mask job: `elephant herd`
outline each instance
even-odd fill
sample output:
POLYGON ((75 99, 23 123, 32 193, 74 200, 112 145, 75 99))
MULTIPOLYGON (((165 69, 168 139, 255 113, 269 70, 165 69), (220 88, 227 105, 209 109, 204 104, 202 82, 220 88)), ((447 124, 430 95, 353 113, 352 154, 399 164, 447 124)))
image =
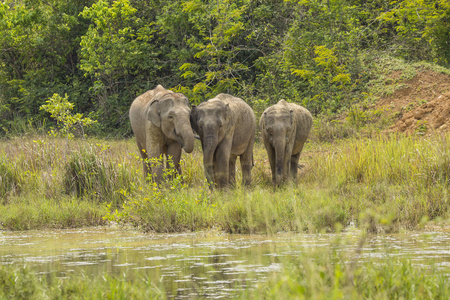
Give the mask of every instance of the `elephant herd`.
MULTIPOLYGON (((253 166, 253 146, 255 141, 256 127, 256 117, 251 107, 241 99, 227 94, 221 94, 190 109, 188 100, 185 95, 167 90, 159 84, 155 89, 150 90, 136 98, 131 105, 129 113, 131 125, 143 162, 144 178, 150 173, 154 181, 158 182, 162 181, 164 169, 169 168, 169 163, 151 164, 152 159, 158 159, 163 155, 172 158, 173 166, 181 175, 180 161, 182 149, 187 153, 191 153, 194 148, 195 133, 197 133, 202 145, 204 170, 207 181, 210 187, 224 187, 235 183, 235 166, 237 157, 240 157, 243 184, 247 185, 251 183, 251 170, 253 166)), ((259 126, 269 160, 272 173, 272 180, 275 185, 280 185, 289 177, 296 178, 299 158, 312 126, 312 116, 308 110, 298 105, 281 100, 276 104, 268 107, 261 116, 259 126)))

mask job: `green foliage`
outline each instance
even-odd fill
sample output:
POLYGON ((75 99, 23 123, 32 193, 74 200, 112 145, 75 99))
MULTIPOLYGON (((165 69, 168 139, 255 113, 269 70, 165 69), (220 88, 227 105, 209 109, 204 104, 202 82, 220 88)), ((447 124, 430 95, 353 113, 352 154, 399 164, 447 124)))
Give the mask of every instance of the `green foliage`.
MULTIPOLYGON (((247 9, 247 1, 220 1, 208 3, 196 0, 186 1, 183 5, 183 11, 189 15, 189 19, 199 33, 197 38, 188 40, 188 45, 197 52, 193 55, 198 62, 183 64, 179 69, 185 72, 181 75, 184 78, 194 77, 201 80, 192 89, 193 93, 202 95, 206 99, 211 98, 221 92, 227 92, 231 93, 235 91, 240 83, 242 74, 249 71, 248 66, 237 59, 241 56, 242 49, 238 43, 242 41, 245 32, 244 21, 244 15, 247 9)), ((200 98, 192 100, 199 102, 204 99, 200 98)))
POLYGON ((75 101, 82 110, 88 110, 92 107, 86 97, 80 95, 85 87, 86 81, 81 75, 77 68, 77 51, 80 36, 84 34, 85 24, 77 16, 80 9, 85 5, 90 5, 90 1, 72 1, 68 2, 54 1, 12 1, 8 0, 2 2, 0 6, 0 30, 2 38, 0 44, 0 117, 1 126, 6 131, 10 130, 17 118, 39 119, 41 120, 45 117, 40 113, 39 108, 43 101, 56 92, 69 91, 75 101))
POLYGON ((55 119, 60 128, 57 133, 53 129, 48 133, 54 136, 60 134, 70 139, 74 137, 73 132, 72 134, 73 127, 78 126, 84 137, 84 132, 83 127, 92 125, 97 122, 86 117, 82 118, 83 116, 80 112, 74 115, 70 112, 74 109, 74 104, 69 102, 67 93, 63 99, 59 94, 55 94, 45 103, 49 103, 41 106, 40 109, 45 111, 51 114, 51 117, 55 119))
POLYGON ((370 89, 369 80, 378 75, 373 73, 373 62, 381 53, 410 60, 425 60, 447 66, 450 58, 448 19, 450 8, 446 0, 420 1, 361 1, 357 0, 275 1, 225 0, 208 2, 197 0, 172 1, 96 0, 63 2, 34 0, 16 1, 9 0, 1 2, 0 11, 0 126, 6 134, 28 130, 21 125, 45 126, 45 114, 39 109, 44 100, 56 93, 69 95, 79 113, 91 113, 99 118, 97 133, 127 135, 131 133, 127 113, 132 99, 159 84, 187 95, 193 103, 198 103, 223 92, 241 97, 259 111, 282 98, 302 104, 316 115, 333 113, 348 109, 356 102, 363 100, 362 93, 370 89))
POLYGON ((379 20, 393 24, 401 43, 399 43, 399 51, 401 56, 408 59, 412 57, 423 60, 428 60, 432 59, 436 62, 449 67, 450 61, 450 49, 448 42, 450 35, 450 29, 448 25, 448 19, 450 15, 450 3, 445 0, 435 0, 431 1, 419 0, 405 0, 399 2, 393 9, 379 16, 379 20))
POLYGON ((99 108, 106 113, 108 117, 113 117, 112 113, 117 109, 124 110, 130 103, 129 99, 120 100, 120 89, 124 86, 122 82, 133 81, 133 79, 145 80, 150 77, 154 77, 158 66, 155 62, 157 58, 157 52, 154 39, 155 30, 153 21, 139 18, 137 14, 137 9, 133 7, 129 0, 110 1, 100 0, 90 7, 86 7, 79 15, 92 22, 85 35, 81 37, 80 62, 80 69, 93 80, 93 85, 90 90, 97 97, 99 108))
MULTIPOLYGON (((106 215, 104 219, 124 223, 131 223, 146 231, 167 232, 194 231, 198 228, 209 228, 213 223, 212 219, 215 205, 211 203, 207 196, 209 190, 206 185, 194 190, 188 188, 184 182, 186 181, 184 176, 179 175, 173 167, 173 164, 169 160, 168 165, 171 167, 165 171, 163 175, 164 180, 161 184, 151 183, 138 193, 134 190, 125 189, 118 192, 123 196, 123 204, 120 210, 116 210, 106 215)), ((151 160, 150 165, 154 166, 163 163, 162 158, 151 160)), ((108 208, 112 209, 112 204, 108 204, 108 208)), ((147 179, 151 181, 151 177, 147 179)))

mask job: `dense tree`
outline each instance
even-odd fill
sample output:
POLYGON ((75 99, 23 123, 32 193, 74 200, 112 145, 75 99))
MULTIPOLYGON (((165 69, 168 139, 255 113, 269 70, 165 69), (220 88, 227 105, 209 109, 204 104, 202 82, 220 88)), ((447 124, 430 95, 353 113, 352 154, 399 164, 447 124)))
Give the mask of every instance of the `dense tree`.
POLYGON ((411 60, 426 60, 450 67, 450 3, 445 0, 362 1, 358 0, 219 0, 215 1, 195 0, 170 1, 166 0, 77 0, 71 1, 49 0, 4 0, 0 5, 0 123, 2 134, 11 130, 18 121, 39 122, 50 117, 39 108, 53 93, 68 94, 79 113, 88 113, 99 120, 98 133, 129 134, 127 111, 134 97, 158 84, 186 94, 193 103, 198 103, 221 92, 226 92, 242 97, 258 111, 282 98, 305 105, 315 114, 344 109, 360 97, 366 78, 362 76, 367 58, 381 52, 411 60))

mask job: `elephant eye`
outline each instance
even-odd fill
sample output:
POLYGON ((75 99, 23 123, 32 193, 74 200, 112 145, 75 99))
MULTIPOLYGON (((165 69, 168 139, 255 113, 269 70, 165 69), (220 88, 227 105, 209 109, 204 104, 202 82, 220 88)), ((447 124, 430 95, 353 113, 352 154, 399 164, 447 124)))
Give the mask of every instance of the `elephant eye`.
POLYGON ((172 120, 174 117, 172 114, 169 114, 168 117, 168 119, 172 120))

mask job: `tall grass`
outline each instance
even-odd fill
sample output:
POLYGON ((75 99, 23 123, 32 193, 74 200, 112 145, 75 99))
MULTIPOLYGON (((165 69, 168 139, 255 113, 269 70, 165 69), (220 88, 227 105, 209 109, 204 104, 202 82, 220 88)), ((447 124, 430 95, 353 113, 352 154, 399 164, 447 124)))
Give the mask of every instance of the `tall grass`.
POLYGON ((450 136, 424 137, 407 137, 394 135, 363 139, 338 140, 331 144, 312 142, 307 145, 301 157, 299 175, 296 182, 287 182, 283 187, 275 189, 272 185, 269 165, 263 145, 256 143, 254 153, 255 166, 252 171, 253 182, 250 187, 240 187, 241 172, 238 167, 236 188, 210 191, 204 179, 201 150, 198 143, 193 154, 184 154, 182 161, 183 176, 158 186, 146 181, 142 175, 142 165, 133 140, 111 141, 90 140, 86 141, 66 141, 44 137, 37 139, 15 139, 1 144, 2 159, 0 163, 0 194, 2 198, 0 214, 0 225, 9 229, 42 228, 49 221, 57 228, 101 223, 87 211, 105 212, 105 219, 133 224, 145 230, 168 232, 213 228, 238 233, 272 233, 281 231, 310 232, 331 231, 353 224, 373 232, 393 232, 402 228, 413 229, 429 220, 448 217, 450 177, 450 136), (31 209, 35 221, 26 223, 13 215, 29 205, 53 206, 61 200, 78 204, 82 209, 78 216, 90 220, 85 222, 74 222, 57 216, 66 214, 70 206, 49 212, 47 217, 31 209))
POLYGON ((22 178, 18 174, 17 168, 14 164, 10 164, 3 155, 0 159, 0 204, 5 204, 8 197, 12 195, 20 193, 21 185, 22 187, 23 182, 22 178))

